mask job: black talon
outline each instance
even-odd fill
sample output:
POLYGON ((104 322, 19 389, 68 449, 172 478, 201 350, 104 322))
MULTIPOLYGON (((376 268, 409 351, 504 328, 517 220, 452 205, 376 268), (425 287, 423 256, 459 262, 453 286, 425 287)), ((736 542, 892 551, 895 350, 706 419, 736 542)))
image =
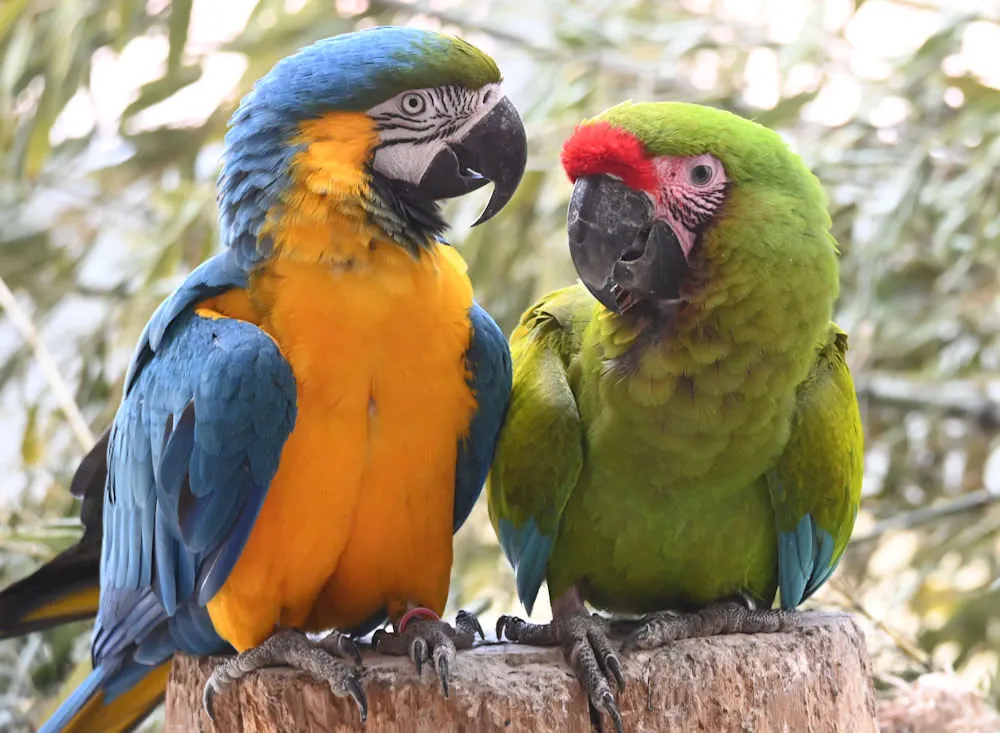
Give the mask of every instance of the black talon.
POLYGON ((360 708, 360 719, 362 723, 366 722, 368 714, 368 704, 366 695, 357 677, 353 677, 347 682, 348 692, 360 708))
POLYGON ((473 614, 461 610, 457 615, 454 626, 443 621, 423 618, 412 620, 405 630, 373 635, 372 643, 380 652, 392 655, 408 656, 415 665, 418 677, 422 676, 423 668, 428 661, 440 679, 442 692, 446 699, 450 696, 450 678, 452 663, 458 651, 474 647, 476 633, 485 638, 481 625, 473 614))
POLYGON ((442 686, 443 695, 445 699, 449 699, 449 665, 446 657, 441 657, 436 664, 438 673, 442 686))
POLYGON ((353 658, 356 666, 361 667, 363 663, 363 658, 360 648, 356 642, 348 637, 343 637, 341 643, 344 652, 353 658))
POLYGON ((623 722, 612 691, 614 685, 622 693, 626 685, 620 661, 608 638, 610 622, 599 614, 588 614, 582 611, 558 617, 548 624, 535 625, 513 616, 501 616, 497 622, 497 639, 502 640, 504 636, 513 642, 542 647, 561 646, 564 657, 576 676, 586 694, 593 729, 602 730, 602 710, 613 719, 617 733, 623 733, 623 722))
POLYGON ((417 669, 417 674, 419 678, 422 673, 422 667, 424 662, 429 660, 430 656, 427 642, 423 638, 417 637, 412 643, 410 652, 417 669))
POLYGON ((210 720, 215 724, 214 709, 214 689, 210 684, 206 684, 203 691, 203 695, 202 699, 203 707, 210 720))
POLYGON ((624 733, 624 729, 622 717, 617 705, 611 693, 606 692, 602 697, 602 702, 606 712, 611 716, 617 733, 624 733))
POLYGON ((528 624, 520 618, 515 616, 504 615, 499 618, 497 622, 497 636, 498 640, 502 641, 505 634, 508 641, 521 641, 521 632, 528 624))
POLYGON ((457 615, 456 622, 456 626, 471 626, 473 637, 477 634, 481 639, 485 640, 485 634, 482 626, 478 618, 474 615, 464 610, 460 610, 457 615))
POLYGON ((587 699, 588 711, 591 727, 591 729, 597 733, 602 733, 602 717, 600 712, 593 704, 588 697, 587 699))
POLYGON ((367 716, 367 701, 360 683, 358 671, 341 659, 346 655, 353 654, 356 660, 359 651, 353 642, 338 632, 315 641, 298 631, 289 629, 279 629, 260 644, 244 651, 230 659, 218 664, 203 688, 202 704, 209 718, 215 722, 214 702, 217 695, 248 675, 266 667, 275 666, 289 666, 302 671, 319 681, 326 682, 333 693, 338 696, 351 695, 363 709, 363 713, 367 716))
POLYGON ((612 674, 617 685, 619 693, 624 692, 625 688, 625 682, 618 658, 612 654, 608 654, 605 659, 605 666, 612 674))

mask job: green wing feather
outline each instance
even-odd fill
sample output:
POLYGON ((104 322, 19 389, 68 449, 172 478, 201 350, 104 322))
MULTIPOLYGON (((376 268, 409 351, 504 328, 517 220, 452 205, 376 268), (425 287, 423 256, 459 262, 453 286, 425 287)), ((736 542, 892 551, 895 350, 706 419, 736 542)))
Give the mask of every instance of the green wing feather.
POLYGON ((545 576, 548 560, 557 535, 562 512, 579 477, 583 462, 583 428, 569 376, 570 360, 579 350, 579 326, 593 311, 595 302, 582 288, 570 287, 546 295, 525 313, 510 339, 514 368, 512 397, 486 488, 490 517, 505 553, 515 571, 519 597, 529 613, 545 576))
POLYGON ((837 565, 848 543, 858 511, 863 471, 863 435, 856 393, 846 360, 847 334, 832 323, 828 337, 818 353, 815 365, 807 378, 798 389, 797 406, 789 441, 775 466, 767 475, 779 536, 779 583, 782 607, 794 608, 811 595, 828 579, 837 565))

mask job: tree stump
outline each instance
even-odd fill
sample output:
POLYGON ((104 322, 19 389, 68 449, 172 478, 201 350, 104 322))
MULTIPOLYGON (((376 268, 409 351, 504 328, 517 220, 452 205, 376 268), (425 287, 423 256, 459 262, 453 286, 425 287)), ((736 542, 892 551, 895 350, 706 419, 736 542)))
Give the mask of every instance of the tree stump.
MULTIPOLYGON (((450 700, 443 697, 436 675, 427 664, 420 679, 410 660, 365 652, 362 678, 370 706, 367 725, 362 726, 353 700, 335 697, 325 685, 291 669, 274 668, 251 675, 216 697, 214 726, 200 706, 203 686, 217 660, 179 656, 174 662, 167 693, 165 730, 171 733, 209 731, 253 733, 350 731, 416 733, 515 731, 591 733, 587 701, 559 650, 495 643, 459 653, 452 674, 450 700)), ((618 699, 627 732, 753 732, 866 733, 877 730, 870 664, 861 630, 847 614, 802 612, 791 630, 773 634, 724 636, 678 642, 657 651, 633 653, 622 659, 627 686, 618 699)), ((613 729, 607 719, 603 729, 613 729)))

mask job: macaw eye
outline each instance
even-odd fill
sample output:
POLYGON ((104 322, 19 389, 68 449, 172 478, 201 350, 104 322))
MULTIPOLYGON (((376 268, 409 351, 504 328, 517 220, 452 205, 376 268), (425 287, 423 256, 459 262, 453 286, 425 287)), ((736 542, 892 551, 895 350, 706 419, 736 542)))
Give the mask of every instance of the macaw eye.
POLYGON ((415 93, 407 93, 401 99, 401 107, 402 111, 408 114, 415 115, 421 114, 426 109, 426 102, 422 95, 415 93))
POLYGON ((711 166, 704 164, 700 164, 691 168, 689 172, 689 181, 696 186, 703 186, 707 184, 712 180, 714 171, 711 166))

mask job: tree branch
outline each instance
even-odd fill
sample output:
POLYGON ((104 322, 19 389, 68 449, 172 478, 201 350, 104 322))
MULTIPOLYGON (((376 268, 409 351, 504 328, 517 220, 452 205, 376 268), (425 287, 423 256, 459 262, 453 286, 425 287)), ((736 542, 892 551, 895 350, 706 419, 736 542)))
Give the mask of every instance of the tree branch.
POLYGON ((982 419, 992 424, 1000 424, 1000 379, 958 379, 943 381, 916 379, 903 373, 883 372, 860 374, 856 380, 856 389, 859 397, 906 409, 934 409, 957 415, 982 419))
POLYGON ((908 529, 954 515, 972 511, 1000 501, 1000 494, 994 494, 984 488, 960 496, 950 500, 896 515, 878 522, 870 531, 856 535, 851 539, 851 543, 857 545, 875 540, 890 531, 908 529))
POLYGON ((61 375, 54 359, 41 339, 37 329, 20 305, 2 277, 0 277, 0 305, 7 314, 11 322, 22 338, 33 349, 33 354, 69 423, 76 439, 85 451, 89 451, 95 444, 95 438, 75 401, 71 390, 61 375))
MULTIPOLYGON (((871 665, 861 631, 847 614, 797 612, 788 627, 777 633, 722 636, 682 641, 654 651, 624 655, 621 668, 627 687, 616 698, 629 731, 683 732, 749 730, 761 733, 792 731, 876 733, 875 702, 870 676, 871 665)), ((480 732, 591 733, 595 728, 583 690, 558 649, 492 643, 459 653, 451 666, 450 698, 445 699, 436 676, 425 668, 421 677, 408 659, 365 651, 362 678, 369 706, 366 730, 384 733, 439 733, 447 730, 480 732)), ((174 660, 166 697, 165 730, 274 732, 283 731, 359 731, 358 710, 351 699, 331 695, 330 685, 286 668, 268 669, 245 677, 216 698, 214 725, 202 708, 203 685, 221 658, 195 658, 179 655, 174 660)), ((603 730, 614 730, 605 717, 603 730)))

